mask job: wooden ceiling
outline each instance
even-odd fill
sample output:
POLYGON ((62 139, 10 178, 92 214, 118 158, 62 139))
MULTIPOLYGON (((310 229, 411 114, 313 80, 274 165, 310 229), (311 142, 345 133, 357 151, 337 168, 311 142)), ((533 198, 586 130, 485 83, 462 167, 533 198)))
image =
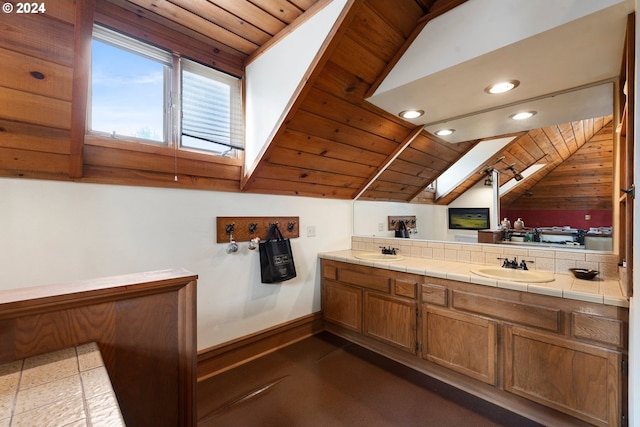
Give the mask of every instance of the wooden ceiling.
MULTIPOLYGON (((331 198, 422 202, 448 204, 484 177, 472 170, 458 188, 437 200, 426 200, 423 190, 479 141, 470 141, 457 144, 448 143, 407 122, 372 105, 365 100, 413 39, 429 20, 464 2, 466 0, 348 0, 341 24, 323 51, 322 55, 274 138, 251 169, 245 171, 242 191, 331 198)), ((234 75, 241 75, 246 64, 326 4, 326 0, 97 0, 96 11, 115 6, 190 36, 196 44, 212 47, 215 58, 210 64, 234 75)), ((542 159, 549 165, 536 175, 536 181, 567 158, 602 128, 610 118, 600 118, 532 131, 521 135, 495 157, 503 156, 520 171, 542 159)), ((523 187, 518 189, 523 195, 528 189, 523 187)))
MULTIPOLYGON (((530 131, 516 142, 517 147, 509 147, 502 154, 514 153, 520 156, 526 152, 528 157, 507 157, 507 163, 516 163, 516 170, 523 170, 534 157, 541 155, 545 157, 537 163, 547 164, 544 168, 501 197, 501 204, 504 208, 525 210, 538 209, 543 206, 547 209, 560 209, 609 210, 613 208, 612 189, 614 185, 613 178, 613 125, 612 116, 604 117, 530 131)), ((501 184, 511 177, 507 174, 501 174, 501 184)))
POLYGON ((574 199, 580 198, 581 209, 604 209, 603 202, 610 210, 612 201, 613 145, 612 116, 607 116, 535 129, 519 135, 510 143, 476 169, 470 172, 454 190, 434 202, 446 205, 487 177, 482 173, 487 167, 491 167, 498 157, 504 157, 504 162, 495 168, 502 171, 499 185, 503 185, 512 178, 512 173, 504 168, 508 165, 513 165, 516 171, 521 172, 536 164, 545 164, 543 168, 501 197, 501 207, 506 208, 514 208, 516 204, 521 208, 535 208, 530 203, 535 201, 540 202, 536 207, 544 206, 549 209, 563 209, 574 199), (591 143, 589 157, 595 161, 583 163, 580 168, 573 170, 571 178, 567 177, 566 185, 580 181, 581 194, 569 194, 577 191, 575 187, 569 190, 558 191, 556 187, 549 189, 559 195, 558 199, 547 194, 544 200, 537 197, 524 204, 520 204, 523 194, 530 198, 531 189, 557 168, 569 161, 575 159, 579 151, 584 155, 587 143, 591 143), (603 179, 608 180, 607 185, 599 185, 603 179))

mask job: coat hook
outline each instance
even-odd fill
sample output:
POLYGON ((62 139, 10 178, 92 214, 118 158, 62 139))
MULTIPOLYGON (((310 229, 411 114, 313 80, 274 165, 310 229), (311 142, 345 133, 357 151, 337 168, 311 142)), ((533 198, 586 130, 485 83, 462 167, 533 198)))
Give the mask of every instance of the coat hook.
POLYGON ((289 222, 287 226, 287 231, 292 232, 294 230, 295 226, 296 223, 294 222, 289 222))
POLYGON ((226 225, 226 233, 230 235, 234 232, 235 223, 231 223, 226 225))
POLYGON ((251 234, 255 234, 257 229, 258 224, 256 223, 250 223, 249 226, 249 233, 251 234))

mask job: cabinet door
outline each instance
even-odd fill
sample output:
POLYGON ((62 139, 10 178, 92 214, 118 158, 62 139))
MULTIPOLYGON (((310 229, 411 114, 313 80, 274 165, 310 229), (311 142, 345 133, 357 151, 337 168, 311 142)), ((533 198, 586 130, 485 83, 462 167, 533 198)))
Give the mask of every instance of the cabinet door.
POLYGON ((416 354, 417 330, 417 303, 415 302, 371 292, 364 292, 364 335, 376 339, 404 350, 413 354, 416 354))
POLYGON ((481 317, 457 312, 445 309, 423 305, 422 350, 422 357, 430 361, 489 384, 496 385, 497 343, 497 322, 481 317))
POLYGON ((362 334, 362 290, 354 287, 343 285, 325 280, 323 287, 323 295, 322 300, 323 316, 325 320, 355 331, 362 334))
POLYGON ((505 326, 505 390, 551 407, 598 426, 619 426, 621 419, 621 353, 581 343, 570 341, 559 337, 514 326, 505 326))

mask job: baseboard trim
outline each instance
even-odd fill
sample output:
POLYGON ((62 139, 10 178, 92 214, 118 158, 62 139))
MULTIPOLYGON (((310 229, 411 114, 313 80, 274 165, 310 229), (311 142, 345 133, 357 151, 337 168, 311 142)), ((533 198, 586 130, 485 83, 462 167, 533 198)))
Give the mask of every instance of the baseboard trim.
POLYGON ((197 357, 197 380, 201 381, 232 368, 323 331, 326 327, 320 311, 258 332, 253 334, 214 346, 199 351, 197 357))

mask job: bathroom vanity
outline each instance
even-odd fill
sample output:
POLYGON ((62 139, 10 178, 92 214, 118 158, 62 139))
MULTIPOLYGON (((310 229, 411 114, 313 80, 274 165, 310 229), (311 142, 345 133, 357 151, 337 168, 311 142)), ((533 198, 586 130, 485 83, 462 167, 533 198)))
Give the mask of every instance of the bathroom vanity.
POLYGON ((584 422, 599 426, 621 426, 625 415, 628 305, 616 292, 615 281, 601 280, 592 298, 579 281, 570 276, 558 274, 553 282, 535 284, 498 280, 474 275, 468 263, 407 257, 397 260, 376 261, 356 258, 357 251, 348 250, 321 254, 323 315, 329 331, 452 385, 546 425, 580 425, 584 422))

